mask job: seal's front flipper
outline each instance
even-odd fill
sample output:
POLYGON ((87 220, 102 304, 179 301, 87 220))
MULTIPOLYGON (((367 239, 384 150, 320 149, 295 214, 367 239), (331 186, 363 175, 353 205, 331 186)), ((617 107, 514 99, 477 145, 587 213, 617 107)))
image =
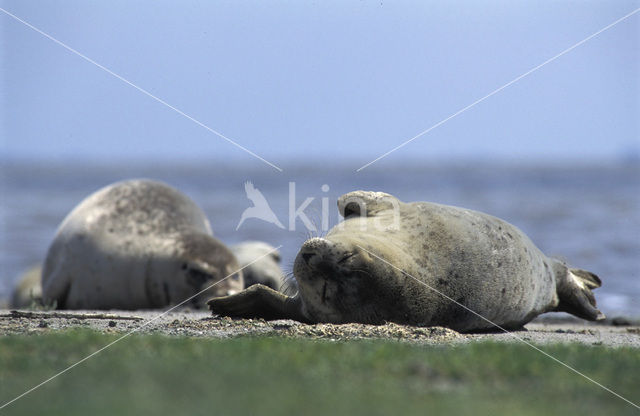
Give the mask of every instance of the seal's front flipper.
POLYGON ((596 300, 591 290, 601 287, 601 279, 596 275, 587 271, 579 269, 567 268, 565 277, 560 279, 557 283, 557 292, 559 299, 559 304, 555 310, 560 311, 567 312, 581 318, 592 321, 605 319, 605 315, 596 308, 596 300))
POLYGON ((261 284, 256 284, 234 295, 210 299, 207 303, 211 311, 215 314, 226 316, 246 318, 262 318, 266 320, 285 319, 293 319, 302 322, 310 322, 301 312, 301 301, 298 296, 290 297, 261 284))

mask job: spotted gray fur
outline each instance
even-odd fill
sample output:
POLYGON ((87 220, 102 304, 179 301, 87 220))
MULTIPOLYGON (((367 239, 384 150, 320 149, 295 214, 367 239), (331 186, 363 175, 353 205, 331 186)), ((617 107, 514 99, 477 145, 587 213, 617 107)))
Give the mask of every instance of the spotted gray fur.
POLYGON ((579 269, 571 269, 565 264, 546 256, 516 227, 495 217, 467 209, 425 202, 404 203, 389 194, 378 192, 357 191, 341 196, 337 206, 346 220, 335 227, 323 238, 312 238, 303 244, 295 261, 294 272, 300 293, 292 299, 257 286, 234 296, 210 300, 209 305, 214 312, 232 315, 286 317, 312 322, 380 324, 386 322, 425 326, 439 325, 462 331, 496 330, 498 325, 506 330, 520 327, 541 313, 553 311, 566 311, 586 319, 603 319, 604 315, 596 309, 592 289, 600 286, 600 279, 593 274, 579 269))
POLYGON ((58 308, 75 309, 126 309, 157 308, 181 302, 206 287, 228 275, 233 275, 204 294, 194 299, 191 304, 198 307, 209 296, 228 294, 242 289, 242 274, 233 272, 239 268, 235 258, 226 246, 213 237, 208 220, 199 207, 183 193, 163 183, 142 179, 115 183, 96 192, 85 199, 64 219, 48 251, 42 275, 44 303, 56 303, 58 308))

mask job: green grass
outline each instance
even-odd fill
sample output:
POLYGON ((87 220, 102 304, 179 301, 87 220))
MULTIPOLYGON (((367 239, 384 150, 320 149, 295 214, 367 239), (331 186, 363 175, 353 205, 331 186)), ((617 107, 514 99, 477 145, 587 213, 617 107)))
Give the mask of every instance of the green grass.
MULTIPOLYGON (((352 415, 403 414, 500 415, 637 414, 637 409, 523 344, 476 343, 457 346, 422 346, 380 341, 335 342, 271 338, 201 339, 135 335, 125 339, 1 410, 0 414, 59 414, 63 415, 162 414, 218 415, 343 414, 352 415)), ((0 337, 0 405, 115 339, 112 335, 77 330, 42 335, 0 337)), ((640 351, 628 348, 613 349, 575 345, 554 345, 541 348, 632 401, 640 402, 640 351)))

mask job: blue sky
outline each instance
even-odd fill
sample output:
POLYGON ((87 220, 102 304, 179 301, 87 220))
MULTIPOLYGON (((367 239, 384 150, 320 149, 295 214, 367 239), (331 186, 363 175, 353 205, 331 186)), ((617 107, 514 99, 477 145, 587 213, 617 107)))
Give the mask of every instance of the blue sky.
MULTIPOLYGON (((639 7, 640 1, 503 2, 343 1, 212 1, 20 1, 0 1, 3 8, 277 165, 293 158, 342 158, 366 163, 639 7)), ((8 157, 119 159, 252 159, 249 155, 8 16, 0 12, 2 153, 8 157)), ((408 158, 556 158, 609 158, 640 149, 640 16, 639 12, 387 157, 398 162, 408 158)))

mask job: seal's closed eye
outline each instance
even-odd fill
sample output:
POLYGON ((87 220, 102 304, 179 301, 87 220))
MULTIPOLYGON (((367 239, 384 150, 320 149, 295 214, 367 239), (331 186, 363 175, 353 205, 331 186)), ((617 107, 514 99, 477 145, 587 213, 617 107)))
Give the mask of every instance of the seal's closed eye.
POLYGON ((358 253, 352 252, 347 254, 339 260, 338 261, 339 265, 341 263, 343 263, 350 258, 357 254, 358 253))

